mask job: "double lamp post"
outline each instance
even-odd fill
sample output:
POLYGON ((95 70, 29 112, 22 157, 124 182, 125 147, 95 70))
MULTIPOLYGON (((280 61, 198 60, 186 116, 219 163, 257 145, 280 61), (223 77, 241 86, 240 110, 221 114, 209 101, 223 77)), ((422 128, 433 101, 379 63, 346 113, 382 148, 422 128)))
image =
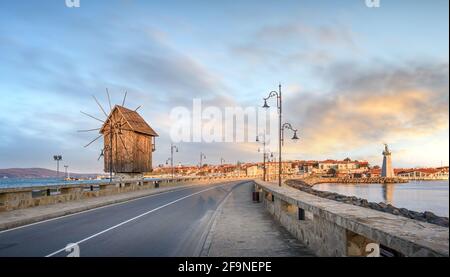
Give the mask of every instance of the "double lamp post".
POLYGON ((174 178, 175 169, 174 166, 174 152, 177 152, 178 154, 179 150, 178 147, 171 143, 170 149, 171 155, 171 157, 165 161, 167 165, 170 159, 171 170, 171 175, 173 180, 174 178))
MULTIPOLYGON (((281 188, 282 180, 282 147, 284 140, 284 129, 288 129, 294 132, 293 138, 291 139, 295 141, 299 139, 297 135, 297 129, 294 129, 290 123, 282 123, 282 97, 281 84, 279 84, 279 90, 277 91, 271 91, 267 97, 263 98, 264 102, 263 108, 270 108, 270 107, 267 102, 270 98, 276 97, 277 101, 277 107, 279 119, 279 140, 278 151, 279 157, 278 162, 279 166, 278 173, 278 184, 281 188)), ((265 168, 264 171, 266 171, 265 168)))

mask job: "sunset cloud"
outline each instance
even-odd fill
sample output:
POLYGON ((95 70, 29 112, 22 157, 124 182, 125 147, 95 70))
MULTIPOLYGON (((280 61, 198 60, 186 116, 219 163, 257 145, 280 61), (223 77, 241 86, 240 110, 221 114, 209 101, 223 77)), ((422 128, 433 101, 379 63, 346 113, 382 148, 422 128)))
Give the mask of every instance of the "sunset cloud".
MULTIPOLYGON (((302 153, 313 155, 324 155, 339 151, 349 151, 362 147, 369 147, 383 143, 407 142, 422 139, 448 129, 449 104, 448 91, 449 78, 448 63, 443 64, 424 64, 413 67, 407 66, 378 67, 374 65, 370 68, 364 70, 360 68, 355 69, 356 65, 349 65, 345 73, 339 73, 336 68, 332 68, 323 75, 333 84, 331 91, 325 94, 302 91, 291 95, 286 106, 288 118, 301 127, 302 141, 301 148, 302 153)), ((293 152, 297 151, 297 146, 290 146, 289 151, 293 152)))

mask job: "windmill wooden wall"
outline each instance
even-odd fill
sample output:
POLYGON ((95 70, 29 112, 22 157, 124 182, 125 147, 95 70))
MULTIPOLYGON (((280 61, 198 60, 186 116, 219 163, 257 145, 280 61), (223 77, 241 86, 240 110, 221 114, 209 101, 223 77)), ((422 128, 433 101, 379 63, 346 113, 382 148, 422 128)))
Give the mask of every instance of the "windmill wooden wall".
POLYGON ((104 135, 104 168, 105 172, 110 172, 110 164, 112 165, 112 171, 116 173, 140 173, 152 171, 152 153, 154 150, 154 139, 157 135, 138 113, 117 105, 112 111, 100 132, 104 135), (111 119, 115 124, 112 129, 112 137, 110 137, 110 129, 111 119), (112 164, 111 162, 111 140, 112 142, 112 164))

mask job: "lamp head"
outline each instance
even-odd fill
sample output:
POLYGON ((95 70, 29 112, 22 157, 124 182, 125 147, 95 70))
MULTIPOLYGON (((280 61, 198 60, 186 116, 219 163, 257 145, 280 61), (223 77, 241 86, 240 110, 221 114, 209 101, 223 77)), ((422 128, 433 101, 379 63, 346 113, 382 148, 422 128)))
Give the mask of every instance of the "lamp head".
POLYGON ((297 131, 294 131, 294 136, 293 134, 292 140, 296 140, 294 141, 299 140, 299 137, 297 135, 297 131))
POLYGON ((264 103, 263 108, 269 108, 271 107, 267 104, 267 100, 265 99, 264 99, 264 103))

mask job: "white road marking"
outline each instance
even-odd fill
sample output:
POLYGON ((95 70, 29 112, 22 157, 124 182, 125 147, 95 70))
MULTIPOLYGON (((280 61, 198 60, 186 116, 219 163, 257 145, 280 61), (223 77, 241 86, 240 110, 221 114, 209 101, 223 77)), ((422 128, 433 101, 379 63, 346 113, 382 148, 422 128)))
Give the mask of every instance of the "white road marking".
MULTIPOLYGON (((228 185, 230 184, 224 184, 226 185, 216 186, 212 187, 180 198, 148 211, 132 218, 122 222, 104 230, 90 236, 79 241, 74 243, 74 244, 78 245, 86 241, 96 237, 107 232, 117 228, 130 222, 140 218, 144 216, 159 210, 163 208, 193 196, 204 192, 228 185)), ((46 257, 50 257, 55 255, 61 252, 65 251, 66 248, 63 248, 45 256, 46 257)))
MULTIPOLYGON (((116 203, 106 205, 95 208, 90 209, 61 216, 57 216, 57 217, 28 224, 8 229, 0 231, 0 234, 24 228, 43 223, 60 219, 81 214, 87 213, 93 211, 118 205, 120 205, 139 200, 148 198, 165 194, 174 192, 178 192, 190 189, 194 187, 204 186, 208 186, 211 184, 194 184, 183 188, 166 191, 154 193, 146 196, 140 196, 136 198, 116 203)), ((226 183, 230 183, 233 181, 230 181, 226 183)))
POLYGON ((76 215, 82 214, 101 209, 111 207, 118 205, 120 205, 139 200, 152 197, 161 195, 169 193, 182 191, 190 189, 195 186, 197 186, 198 185, 193 185, 185 188, 177 189, 155 193, 150 195, 139 197, 121 202, 110 204, 109 204, 95 208, 90 209, 83 211, 78 212, 56 217, 41 221, 24 225, 0 231, 0 234, 24 228, 43 223, 60 219, 76 215))

